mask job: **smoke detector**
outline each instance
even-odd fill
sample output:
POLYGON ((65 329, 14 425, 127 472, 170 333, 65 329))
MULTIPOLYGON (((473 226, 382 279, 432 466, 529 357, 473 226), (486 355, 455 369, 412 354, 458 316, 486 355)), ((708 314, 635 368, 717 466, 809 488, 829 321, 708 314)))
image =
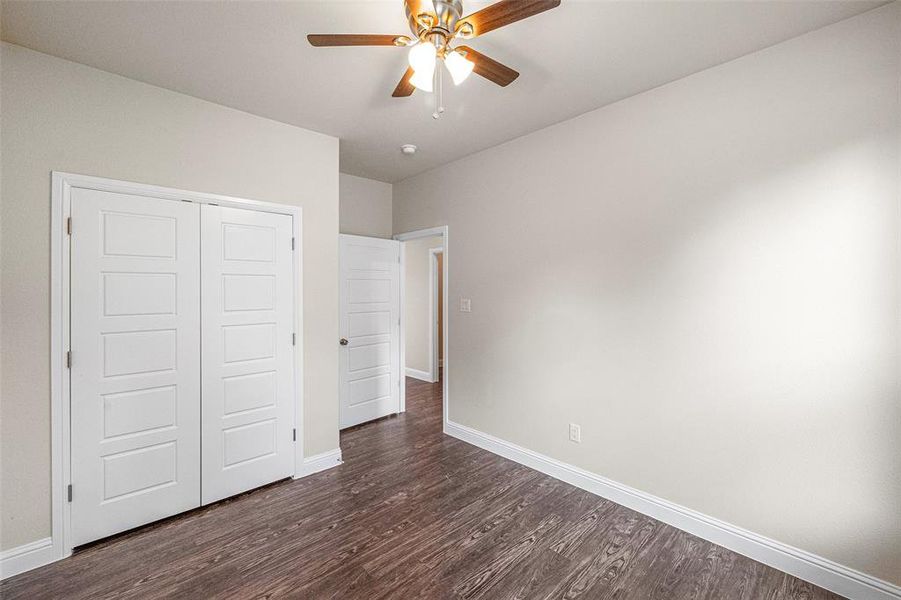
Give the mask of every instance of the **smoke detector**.
POLYGON ((405 155, 414 155, 417 149, 417 146, 412 144, 405 144, 400 147, 402 153, 405 155))

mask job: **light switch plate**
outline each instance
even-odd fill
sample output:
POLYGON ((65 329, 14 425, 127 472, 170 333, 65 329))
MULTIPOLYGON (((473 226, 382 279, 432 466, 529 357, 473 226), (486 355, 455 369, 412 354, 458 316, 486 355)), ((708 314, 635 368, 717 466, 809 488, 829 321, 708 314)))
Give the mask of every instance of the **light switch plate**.
POLYGON ((471 312, 471 299, 465 298, 460 298, 460 312, 471 312))

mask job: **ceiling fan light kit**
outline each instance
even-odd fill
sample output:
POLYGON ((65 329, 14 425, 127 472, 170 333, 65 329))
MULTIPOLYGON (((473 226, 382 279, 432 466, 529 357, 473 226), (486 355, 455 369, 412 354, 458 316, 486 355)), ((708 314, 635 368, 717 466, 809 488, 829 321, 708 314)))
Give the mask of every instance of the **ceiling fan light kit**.
POLYGON ((443 111, 442 84, 442 69, 437 65, 440 61, 448 71, 455 85, 460 85, 473 72, 501 86, 509 85, 519 76, 518 72, 466 46, 451 46, 456 40, 473 38, 504 26, 559 6, 561 0, 502 0, 463 18, 463 0, 404 0, 406 17, 414 37, 404 35, 358 34, 309 34, 308 41, 314 46, 393 46, 410 48, 408 56, 409 67, 393 92, 392 97, 409 97, 416 88, 425 92, 436 92, 436 109, 432 116, 438 118, 443 111))

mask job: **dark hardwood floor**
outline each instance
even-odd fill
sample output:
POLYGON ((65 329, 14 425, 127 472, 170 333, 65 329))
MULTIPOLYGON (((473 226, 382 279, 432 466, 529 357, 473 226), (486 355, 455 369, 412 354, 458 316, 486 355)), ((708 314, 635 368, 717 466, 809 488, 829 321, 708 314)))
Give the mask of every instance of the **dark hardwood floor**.
POLYGON ((0 592, 3 600, 50 598, 304 598, 499 599, 503 598, 680 599, 834 599, 838 596, 666 525, 442 434, 440 386, 407 380, 408 413, 341 432, 344 465, 297 481, 285 481, 94 545, 65 560, 2 582, 0 592))

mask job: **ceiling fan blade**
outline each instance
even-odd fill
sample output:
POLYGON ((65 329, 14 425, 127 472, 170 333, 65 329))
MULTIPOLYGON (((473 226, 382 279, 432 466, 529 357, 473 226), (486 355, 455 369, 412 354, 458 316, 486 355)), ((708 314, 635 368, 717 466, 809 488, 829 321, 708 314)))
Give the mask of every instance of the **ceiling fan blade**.
POLYGON ((317 47, 356 46, 394 46, 397 38, 402 36, 393 35, 371 34, 309 34, 307 38, 310 44, 317 47))
POLYGON ((461 19, 471 24, 473 28, 473 36, 477 36, 551 9, 560 5, 560 0, 502 0, 461 19))
POLYGON ((495 83, 500 86, 505 87, 514 81, 519 76, 518 72, 478 52, 467 46, 460 46, 455 49, 465 54, 465 58, 475 64, 473 71, 477 74, 495 83))
POLYGON ((412 67, 408 67, 405 73, 392 94, 393 97, 409 97, 414 91, 415 87, 410 83, 410 79, 413 75, 414 71, 412 67))

